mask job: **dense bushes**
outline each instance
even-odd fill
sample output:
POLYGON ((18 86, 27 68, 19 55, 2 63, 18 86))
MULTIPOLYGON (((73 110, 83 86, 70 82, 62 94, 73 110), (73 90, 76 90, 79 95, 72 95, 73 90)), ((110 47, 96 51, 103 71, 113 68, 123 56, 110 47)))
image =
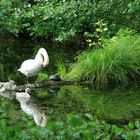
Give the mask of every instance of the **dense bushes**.
POLYGON ((133 35, 127 31, 120 31, 117 36, 115 36, 109 40, 103 42, 103 48, 90 51, 86 51, 79 55, 78 60, 72 67, 71 71, 69 72, 67 76, 72 79, 80 78, 80 79, 93 81, 98 84, 101 83, 108 83, 111 79, 111 81, 127 83, 130 80, 137 80, 140 76, 140 36, 138 35, 133 35))
POLYGON ((13 6, 12 2, 4 0, 1 0, 0 3, 0 27, 1 27, 0 30, 1 35, 2 33, 6 33, 8 32, 13 34, 16 35, 18 34, 20 30, 20 26, 22 26, 18 23, 20 23, 20 19, 18 15, 17 16, 18 11, 15 10, 13 6))
MULTIPOLYGON (((27 36, 45 38, 49 42, 66 41, 72 46, 76 48, 76 45, 82 46, 85 49, 87 46, 91 48, 99 47, 103 46, 102 43, 102 38, 110 37, 114 36, 120 28, 124 27, 128 27, 133 29, 138 33, 140 29, 139 23, 140 19, 139 13, 140 9, 140 1, 136 0, 133 1, 129 0, 128 1, 122 0, 111 0, 113 1, 105 0, 100 1, 82 0, 67 0, 61 1, 57 0, 53 1, 43 0, 36 0, 32 6, 27 0, 22 1, 20 0, 13 1, 7 0, 0 0, 0 19, 1 17, 0 24, 1 27, 0 32, 3 33, 7 32, 13 34, 17 36, 23 34, 27 36)), ((112 41, 114 38, 104 43, 104 49, 102 50, 93 50, 87 53, 83 53, 80 57, 77 65, 69 74, 71 78, 75 78, 79 77, 82 79, 86 79, 98 82, 102 81, 107 82, 111 79, 115 79, 117 81, 121 81, 125 82, 131 79, 136 79, 136 75, 139 75, 139 58, 138 54, 139 48, 139 37, 133 37, 128 35, 127 37, 122 37, 119 41, 119 37, 116 41, 116 44, 112 41), (82 65, 85 64, 85 70, 81 70, 80 65, 82 65), (133 60, 128 61, 131 56, 133 60), (127 45, 130 43, 132 45, 127 45), (132 47, 135 46, 135 49, 132 47), (98 63, 96 62, 98 59, 98 63)))
POLYGON ((1 33, 5 32, 9 32, 17 35, 24 32, 27 35, 41 37, 55 41, 62 41, 67 40, 70 42, 76 42, 81 44, 82 40, 84 42, 87 38, 91 38, 96 39, 97 36, 96 32, 96 28, 99 32, 98 26, 95 23, 101 20, 106 23, 107 23, 108 29, 106 36, 115 34, 120 28, 125 26, 132 28, 137 31, 140 31, 139 23, 140 19, 139 14, 140 6, 139 8, 140 2, 137 0, 132 1, 116 0, 109 1, 107 0, 100 1, 82 0, 77 0, 79 1, 71 0, 59 1, 37 0, 33 6, 25 1, 21 3, 21 0, 12 1, 8 0, 2 0, 0 3, 1 8, 0 9, 1 15, 0 13, 1 22, 0 20, 1 29, 1 33))

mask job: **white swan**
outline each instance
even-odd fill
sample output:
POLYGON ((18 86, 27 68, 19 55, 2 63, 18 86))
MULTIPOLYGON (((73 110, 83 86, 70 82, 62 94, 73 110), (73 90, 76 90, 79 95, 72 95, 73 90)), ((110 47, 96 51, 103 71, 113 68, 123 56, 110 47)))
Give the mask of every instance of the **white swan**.
POLYGON ((44 48, 40 48, 38 52, 35 57, 35 59, 30 59, 26 60, 22 63, 20 68, 17 70, 26 76, 27 77, 27 81, 28 81, 28 77, 32 77, 37 76, 40 71, 41 71, 43 67, 46 67, 49 63, 49 57, 47 52, 44 48))

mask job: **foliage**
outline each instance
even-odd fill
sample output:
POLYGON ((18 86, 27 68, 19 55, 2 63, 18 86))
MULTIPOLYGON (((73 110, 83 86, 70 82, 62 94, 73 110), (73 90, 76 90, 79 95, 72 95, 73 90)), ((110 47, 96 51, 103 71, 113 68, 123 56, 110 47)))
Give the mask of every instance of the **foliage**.
POLYGON ((62 58, 58 57, 57 58, 56 60, 55 58, 55 64, 57 68, 57 72, 59 76, 60 74, 62 79, 64 77, 66 76, 66 66, 65 66, 63 61, 62 58))
POLYGON ((40 81, 47 80, 49 76, 45 73, 39 73, 39 75, 37 77, 37 81, 40 81))
POLYGON ((19 10, 21 6, 20 3, 19 1, 18 3, 18 0, 17 1, 18 7, 16 6, 14 1, 6 0, 1 0, 0 3, 0 20, 1 18, 0 25, 1 26, 0 31, 1 35, 2 33, 6 33, 8 32, 13 34, 17 36, 18 36, 18 35, 20 31, 22 26, 21 21, 21 15, 20 17, 21 11, 19 10))
POLYGON ((125 83, 129 81, 130 80, 137 80, 137 79, 140 75, 140 36, 138 35, 134 35, 131 32, 122 30, 118 34, 118 35, 108 40, 104 41, 103 45, 103 49, 98 49, 90 51, 86 51, 79 55, 77 62, 73 65, 70 71, 67 76, 68 78, 72 79, 76 79, 80 78, 80 79, 93 81, 97 84, 103 83, 107 84, 110 80, 113 80, 117 82, 121 82, 125 83))
POLYGON ((53 140, 51 139, 61 140, 68 139, 66 140, 77 139, 89 140, 96 139, 107 139, 105 140, 114 139, 139 139, 140 137, 140 121, 131 122, 127 125, 125 125, 121 127, 119 127, 115 125, 111 125, 107 123, 104 121, 98 120, 90 114, 80 115, 67 114, 67 118, 66 118, 65 122, 50 122, 45 128, 35 127, 32 123, 28 123, 26 118, 22 117, 22 121, 17 123, 24 123, 22 124, 22 128, 16 125, 17 124, 13 122, 12 127, 7 127, 9 124, 2 119, 0 121, 1 126, 0 127, 0 138, 4 140, 5 139, 10 139, 14 140, 19 139, 23 140, 34 139, 42 140, 44 139, 48 139, 53 140))
POLYGON ((110 1, 106 0, 99 1, 83 0, 65 0, 61 1, 55 0, 56 1, 40 0, 36 0, 32 5, 25 0, 24 1, 18 0, 14 1, 8 0, 0 0, 0 16, 1 20, 0 23, 1 29, 1 33, 5 32, 9 32, 17 36, 22 33, 32 36, 41 37, 45 38, 51 41, 64 41, 68 40, 70 43, 77 42, 77 44, 81 44, 85 43, 87 39, 90 39, 91 35, 97 44, 98 36, 97 31, 101 32, 104 23, 107 25, 108 31, 107 33, 101 35, 101 37, 104 36, 108 37, 108 35, 114 35, 120 28, 124 27, 128 27, 138 31, 140 30, 139 25, 139 21, 140 19, 139 14, 140 6, 140 1, 136 0, 132 1, 130 0, 126 1, 122 0, 114 0, 110 1), (101 21, 103 21, 103 24, 96 24, 101 21))
POLYGON ((101 20, 95 23, 95 25, 94 29, 95 29, 94 33, 91 33, 85 32, 85 37, 86 35, 87 40, 86 40, 88 45, 90 49, 96 48, 100 48, 102 44, 102 37, 106 35, 103 34, 106 34, 107 29, 108 30, 106 26, 108 26, 101 20))
MULTIPOLYGON (((19 59, 19 57, 15 52, 16 52, 14 48, 12 48, 19 45, 19 41, 17 44, 17 42, 11 43, 13 42, 9 39, 5 40, 1 38, 0 39, 0 53, 1 51, 0 60, 0 81, 6 81, 6 80, 8 81, 12 79, 15 80, 12 74, 14 74, 12 73, 16 74, 16 67, 13 67, 14 62, 15 62, 17 66, 19 59)), ((23 56, 21 55, 20 55, 21 58, 23 56)))

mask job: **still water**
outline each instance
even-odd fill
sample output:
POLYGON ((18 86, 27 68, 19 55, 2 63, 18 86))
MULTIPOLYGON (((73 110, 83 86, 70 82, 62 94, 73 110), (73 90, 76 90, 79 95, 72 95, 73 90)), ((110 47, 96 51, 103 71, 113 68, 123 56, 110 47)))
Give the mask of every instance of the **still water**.
MULTIPOLYGON (((3 119, 12 123, 18 122, 19 126, 23 123, 32 124, 39 126, 46 126, 49 122, 63 120, 66 116, 67 113, 81 114, 85 113, 89 113, 95 115, 100 119, 104 119, 110 123, 124 123, 130 120, 134 120, 140 117, 140 84, 134 84, 126 87, 116 88, 112 88, 96 89, 91 86, 83 85, 66 85, 58 87, 52 87, 40 89, 33 89, 30 93, 25 96, 19 95, 14 92, 10 92, 0 93, 0 119, 3 119)), ((26 41, 20 41, 1 39, 0 49, 1 53, 0 58, 0 81, 5 81, 14 80, 17 85, 20 84, 25 83, 25 77, 17 73, 17 69, 18 69, 22 61, 28 58, 32 58, 37 51, 39 47, 45 47, 37 44, 34 48, 34 43, 26 41)), ((48 52, 50 56, 50 64, 49 68, 43 71, 47 71, 50 75, 55 73, 55 67, 51 67, 54 63, 54 57, 62 57, 62 60, 68 58, 68 56, 71 56, 71 52, 67 50, 62 55, 62 51, 59 47, 58 50, 49 49, 48 47, 48 52)))
POLYGON ((65 85, 65 86, 40 89, 32 90, 28 97, 28 95, 21 95, 17 96, 17 94, 13 92, 5 93, 0 94, 1 113, 2 117, 4 113, 9 114, 8 121, 12 121, 16 119, 15 114, 18 114, 18 118, 20 121, 20 117, 25 116, 30 119, 31 122, 37 124, 35 125, 43 126, 52 121, 57 120, 63 120, 67 113, 81 114, 85 113, 89 113, 95 115, 100 119, 103 119, 111 123, 115 123, 120 122, 124 123, 130 120, 135 120, 136 118, 140 118, 140 88, 138 87, 126 89, 120 89, 104 90, 90 89, 89 87, 77 85, 65 85))

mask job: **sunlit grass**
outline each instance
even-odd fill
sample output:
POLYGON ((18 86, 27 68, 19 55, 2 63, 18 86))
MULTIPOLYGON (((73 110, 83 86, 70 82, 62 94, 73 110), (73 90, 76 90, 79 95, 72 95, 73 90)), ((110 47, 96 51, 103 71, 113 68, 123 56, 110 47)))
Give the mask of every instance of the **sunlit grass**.
POLYGON ((94 81, 96 84, 105 83, 107 84, 109 81, 122 82, 124 83, 129 81, 130 80, 136 80, 140 74, 140 36, 138 35, 132 35, 132 33, 127 31, 126 32, 122 31, 120 31, 117 36, 114 37, 108 40, 104 41, 103 45, 103 49, 98 49, 90 51, 86 51, 79 55, 78 59, 76 63, 72 65, 71 71, 67 74, 67 78, 72 79, 76 79, 94 81))
POLYGON ((40 73, 39 74, 37 77, 37 81, 40 82, 38 81, 48 80, 49 77, 47 73, 42 73, 44 72, 40 73))
POLYGON ((61 76, 62 80, 65 76, 66 78, 66 72, 67 70, 65 65, 61 57, 57 57, 57 59, 55 59, 55 65, 57 69, 57 74, 61 76))

